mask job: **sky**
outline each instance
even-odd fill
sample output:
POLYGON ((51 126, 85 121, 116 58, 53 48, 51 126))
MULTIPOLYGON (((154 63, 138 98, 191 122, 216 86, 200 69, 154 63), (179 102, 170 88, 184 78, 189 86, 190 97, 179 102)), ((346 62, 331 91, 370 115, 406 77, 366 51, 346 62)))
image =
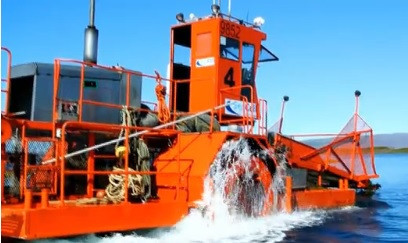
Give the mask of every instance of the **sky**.
MULTIPOLYGON (((262 16, 265 20, 262 30, 268 35, 264 45, 280 58, 279 62, 266 63, 259 65, 256 82, 259 95, 268 101, 268 124, 272 125, 279 117, 282 96, 287 95, 291 98, 286 107, 283 132, 287 134, 322 133, 338 133, 354 112, 354 90, 362 91, 360 102, 360 114, 373 129, 375 133, 385 133, 408 132, 408 0, 266 0, 231 0, 232 15, 251 22, 255 17, 262 16)), ((196 16, 210 15, 212 0, 171 0, 142 1, 128 0, 96 0, 95 24, 99 31, 98 63, 110 66, 116 64, 152 75, 155 69, 165 76, 169 58, 170 26, 176 23, 176 14, 182 12, 186 16, 193 12, 196 16)), ((61 57, 81 60, 83 51, 83 32, 88 23, 89 0, 1 0, 1 45, 9 48, 13 53, 13 65, 35 61, 52 63, 54 58, 61 57)), ((155 101, 153 81, 143 83, 143 100, 155 101)), ((221 2, 221 12, 227 12, 227 0, 221 2)), ((2 77, 5 70, 2 64, 2 77)))

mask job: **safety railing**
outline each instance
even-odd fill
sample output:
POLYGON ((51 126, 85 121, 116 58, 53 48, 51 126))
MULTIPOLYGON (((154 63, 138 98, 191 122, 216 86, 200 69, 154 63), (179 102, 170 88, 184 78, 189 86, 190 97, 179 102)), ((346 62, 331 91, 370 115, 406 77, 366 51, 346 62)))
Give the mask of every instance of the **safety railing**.
POLYGON ((9 95, 8 95, 10 87, 11 72, 12 54, 10 50, 5 47, 1 47, 2 52, 8 53, 7 54, 7 67, 6 76, 4 79, 2 76, 1 80, 1 84, 2 102, 3 100, 3 94, 5 95, 4 100, 4 112, 2 108, 2 114, 7 114, 8 112, 9 95), (3 84, 6 87, 4 88, 3 89, 3 84))
POLYGON ((44 137, 26 137, 22 140, 24 151, 24 176, 21 181, 25 184, 19 188, 21 188, 20 195, 23 195, 25 190, 30 189, 33 195, 40 195, 43 190, 47 190, 50 195, 57 195, 57 182, 59 166, 52 164, 44 165, 40 163, 45 160, 54 158, 58 156, 58 145, 57 140, 44 137))
POLYGON ((32 195, 39 195, 45 189, 52 195, 56 195, 57 177, 56 171, 59 169, 55 164, 51 165, 43 165, 39 163, 45 159, 54 158, 57 152, 56 146, 58 145, 57 141, 52 139, 51 136, 45 137, 40 137, 31 131, 36 131, 45 134, 51 134, 51 123, 29 121, 25 120, 15 119, 12 124, 13 135, 7 140, 2 142, 2 201, 9 204, 18 203, 23 199, 27 188, 32 192, 32 195))
MULTIPOLYGON (((84 106, 89 105, 112 108, 119 111, 124 105, 129 109, 138 109, 131 106, 130 88, 132 75, 144 77, 155 80, 162 79, 157 75, 146 75, 130 70, 91 64, 75 60, 61 59, 55 59, 54 71, 53 109, 52 122, 46 123, 31 121, 15 121, 22 130, 21 142, 23 147, 21 160, 22 170, 16 181, 18 191, 17 195, 21 200, 27 191, 31 195, 52 195, 64 204, 66 198, 64 192, 67 185, 63 178, 76 175, 86 177, 88 181, 93 181, 98 175, 118 174, 125 175, 125 181, 128 175, 157 175, 161 172, 147 171, 129 171, 129 159, 124 155, 124 171, 117 172, 95 170, 95 161, 103 159, 118 160, 112 153, 100 154, 95 153, 96 147, 92 148, 97 141, 92 136, 93 131, 101 131, 114 132, 124 131, 124 141, 125 151, 130 151, 128 139, 148 133, 162 134, 169 136, 174 136, 179 140, 180 132, 174 129, 177 122, 181 122, 201 114, 211 114, 210 131, 213 131, 215 117, 221 109, 225 108, 225 104, 194 114, 189 114, 176 112, 172 113, 173 123, 160 125, 152 128, 140 127, 129 125, 110 124, 97 122, 89 122, 84 119, 84 106), (101 69, 124 75, 126 81, 123 104, 92 100, 86 98, 84 90, 87 69, 91 67, 101 69), (65 74, 61 72, 63 63, 69 63, 79 66, 79 79, 78 101, 76 101, 78 117, 76 121, 60 120, 58 112, 61 102, 73 102, 59 95, 61 77, 65 74), (86 170, 73 170, 65 166, 71 154, 68 150, 69 143, 65 137, 69 129, 85 130, 88 137, 88 147, 86 165, 86 170), (49 131, 51 135, 44 137, 27 137, 25 133, 26 129, 43 130, 49 131), (35 153, 31 152, 37 146, 39 151, 35 153), (43 161, 38 164, 39 157, 43 161), (180 118, 180 113, 185 116, 180 118)), ((241 124, 251 133, 256 115, 254 109, 244 109, 241 124)), ((178 195, 181 187, 180 182, 181 173, 180 168, 181 159, 179 155, 174 162, 178 164, 178 183, 175 187, 178 195)), ((87 184, 85 196, 90 197, 96 192, 91 184, 87 184)), ((245 108, 254 103, 252 99, 250 103, 245 97, 241 97, 245 108)), ((251 92, 253 98, 253 90, 250 86, 251 92)))
MULTIPOLYGON (((102 132, 106 135, 110 134, 118 136, 121 130, 125 130, 123 145, 125 148, 123 156, 120 157, 123 158, 123 170, 119 171, 105 170, 97 169, 98 161, 112 160, 118 162, 120 158, 116 157, 113 152, 106 152, 102 154, 97 154, 93 148, 84 154, 83 152, 83 156, 78 155, 67 158, 68 151, 62 149, 60 154, 61 162, 61 167, 60 176, 61 180, 60 187, 60 203, 64 205, 66 197, 66 180, 71 176, 86 176, 86 180, 82 182, 87 184, 82 187, 87 190, 82 192, 84 194, 76 197, 92 197, 96 191, 103 189, 101 188, 94 189, 95 176, 121 175, 124 179, 124 202, 128 202, 129 198, 128 191, 129 185, 128 181, 130 176, 140 175, 141 176, 174 175, 180 178, 182 174, 178 173, 164 173, 150 170, 146 171, 140 171, 131 170, 129 155, 131 150, 130 145, 131 144, 129 136, 131 131, 147 131, 143 128, 131 126, 112 125, 108 127, 102 125, 83 122, 82 123, 70 121, 65 123, 62 127, 61 147, 65 147, 69 148, 68 139, 69 131, 88 131, 87 143, 83 148, 95 146, 95 132, 102 132), (74 162, 76 169, 66 167, 74 162)), ((149 132, 156 133, 164 133, 178 136, 179 132, 177 131, 165 129, 160 131, 149 129, 149 132)), ((176 195, 179 195, 180 185, 180 179, 178 179, 175 186, 176 190, 176 195)), ((179 164, 181 160, 177 160, 176 163, 179 164)), ((115 144, 110 144, 111 148, 115 144)))
POLYGON ((261 135, 266 135, 267 133, 267 109, 268 109, 267 105, 267 101, 264 99, 259 99, 259 103, 258 101, 260 113, 260 117, 258 121, 258 133, 261 135))
MULTIPOLYGON (((265 118, 267 113, 266 106, 258 107, 259 101, 255 103, 253 87, 249 85, 245 85, 241 86, 237 86, 221 89, 215 97, 218 97, 218 104, 222 104, 225 103, 225 98, 233 99, 240 103, 242 107, 240 111, 241 113, 235 117, 227 114, 223 110, 219 110, 215 113, 210 114, 211 123, 210 126, 212 132, 213 124, 216 115, 219 123, 223 125, 227 125, 232 124, 240 126, 243 130, 244 133, 254 134, 255 120, 261 120, 263 128, 263 135, 266 135, 266 122, 265 118), (247 97, 239 94, 238 96, 235 90, 249 89, 250 91, 251 100, 249 102, 247 97), (261 108, 263 112, 260 112, 261 108)), ((177 88, 173 88, 170 103, 172 119, 174 121, 183 116, 195 114, 191 112, 181 112, 177 110, 177 88)), ((210 80, 204 79, 196 79, 194 80, 184 79, 182 80, 171 80, 172 87, 175 87, 176 85, 194 82, 207 82, 210 80)), ((261 105, 267 104, 265 100, 263 100, 261 105)), ((258 128, 258 135, 260 133, 258 128)), ((175 125, 173 128, 176 129, 175 125)))
POLYGON ((242 115, 238 114, 237 118, 231 118, 225 119, 221 117, 220 119, 220 123, 229 124, 241 124, 243 127, 245 133, 252 134, 255 120, 259 120, 260 116, 259 115, 259 101, 255 102, 254 99, 254 91, 252 85, 244 85, 240 86, 237 86, 224 88, 220 90, 220 103, 223 103, 226 99, 230 99, 235 98, 234 100, 240 104, 242 104, 242 115), (249 101, 246 96, 238 95, 232 91, 237 90, 241 90, 244 89, 250 89, 250 95, 251 99, 249 101))
MULTIPOLYGON (((96 106, 119 110, 125 106, 129 109, 143 111, 143 109, 131 106, 130 98, 131 76, 137 76, 155 80, 160 85, 160 81, 169 81, 172 87, 182 83, 189 83, 193 80, 171 80, 163 78, 157 73, 154 75, 148 75, 122 68, 104 66, 75 60, 63 59, 56 59, 54 70, 54 102, 53 123, 56 124, 58 120, 58 109, 61 102, 64 102, 63 98, 58 95, 60 85, 61 67, 61 63, 69 63, 79 65, 80 72, 78 96, 77 106, 78 121, 82 122, 83 118, 84 105, 96 106), (84 85, 87 68, 91 67, 108 71, 126 76, 126 81, 124 94, 125 98, 121 104, 85 99, 84 94, 84 85)), ((226 97, 230 97, 234 90, 250 89, 250 101, 244 96, 240 95, 235 99, 242 103, 242 117, 223 119, 220 111, 211 115, 211 122, 210 127, 213 128, 214 115, 217 115, 220 123, 241 125, 246 133, 252 134, 256 119, 263 123, 264 115, 266 115, 266 109, 261 106, 267 102, 261 104, 254 100, 254 91, 252 86, 247 85, 224 88, 220 90, 219 99, 219 104, 223 104, 226 97), (263 108, 262 112, 259 111, 263 108)), ((191 112, 179 112, 177 109, 177 89, 173 89, 172 100, 169 101, 172 108, 169 118, 174 121, 180 117, 192 114, 191 112)), ((157 111, 153 111, 160 117, 163 112, 163 102, 159 102, 159 104, 151 103, 157 111)), ((265 135, 265 125, 262 125, 262 131, 265 135)), ((194 82, 207 81, 209 80, 194 80, 194 82)), ((174 125, 172 129, 177 129, 174 125)), ((68 103, 71 101, 65 101, 68 103)))
MULTIPOLYGON (((374 160, 374 148, 373 133, 372 129, 368 127, 364 129, 355 129, 347 126, 339 134, 305 134, 287 135, 283 136, 278 134, 276 139, 277 143, 285 142, 291 143, 292 151, 298 155, 299 159, 296 163, 309 163, 308 166, 312 166, 312 162, 317 163, 315 168, 322 168, 340 176, 359 182, 378 177, 375 167, 374 160), (293 140, 300 141, 303 145, 295 145, 293 140), (316 144, 319 140, 323 142, 316 144)), ((354 117, 347 123, 350 124, 354 123, 354 117)))
MULTIPOLYGON (((61 129, 61 135, 62 133, 60 148, 63 148, 56 159, 42 162, 45 164, 54 163, 60 161, 60 203, 64 204, 66 199, 65 194, 65 176, 87 176, 87 182, 92 181, 94 175, 123 175, 125 188, 124 202, 128 201, 127 183, 129 175, 142 175, 140 176, 165 175, 167 176, 174 175, 178 177, 175 187, 177 200, 182 188, 181 183, 181 177, 182 177, 180 152, 181 150, 180 143, 178 143, 178 153, 173 163, 177 163, 177 172, 173 173, 168 173, 153 171, 131 171, 129 165, 128 151, 130 151, 130 139, 135 137, 146 136, 150 133, 155 134, 162 134, 164 133, 176 135, 176 139, 179 140, 180 132, 170 129, 164 129, 167 127, 171 127, 174 123, 163 124, 149 129, 133 126, 114 125, 106 126, 106 124, 102 124, 83 122, 69 121, 64 123, 61 129), (110 170, 97 171, 93 169, 95 157, 92 153, 98 149, 114 144, 122 140, 125 147, 123 156, 124 160, 123 170, 118 172, 110 170), (71 153, 67 153, 65 148, 69 148, 66 142, 69 129, 73 129, 77 134, 88 134, 85 132, 77 132, 83 130, 91 132, 103 132, 104 134, 114 132, 118 133, 124 129, 125 133, 123 137, 93 145, 93 137, 85 147, 87 148, 77 150, 71 153), (82 158, 80 163, 87 164, 81 169, 77 170, 73 170, 66 167, 67 163, 67 159, 71 159, 82 154, 87 154, 87 159, 82 158), (91 155, 94 157, 88 157, 91 155), (86 166, 90 166, 85 169, 86 166)), ((211 112, 211 110, 205 110, 194 115, 188 116, 174 122, 182 122, 186 120, 191 119, 197 116, 211 112)), ((93 187, 88 185, 86 195, 89 197, 92 193, 93 187)), ((214 111, 224 107, 224 105, 214 108, 214 111)), ((106 159, 106 154, 101 156, 106 159)))

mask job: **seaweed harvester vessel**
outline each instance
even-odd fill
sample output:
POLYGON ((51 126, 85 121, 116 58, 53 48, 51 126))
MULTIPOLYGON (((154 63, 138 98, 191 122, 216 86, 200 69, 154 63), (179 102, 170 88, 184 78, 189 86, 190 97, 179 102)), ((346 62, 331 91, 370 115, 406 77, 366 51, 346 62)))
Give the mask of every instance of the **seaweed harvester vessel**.
MULTIPOLYGON (((179 23, 171 27, 170 60, 170 79, 162 78, 159 74, 147 75, 129 69, 96 64, 96 42, 98 33, 93 23, 93 11, 90 25, 86 30, 86 45, 84 61, 56 59, 53 64, 35 63, 11 66, 11 51, 2 48, 9 56, 7 78, 3 80, 7 87, 2 91, 7 99, 1 121, 1 237, 33 239, 172 226, 182 219, 191 208, 200 207, 196 202, 202 198, 205 178, 211 177, 214 170, 213 161, 221 160, 216 169, 234 173, 221 188, 225 195, 235 194, 239 200, 237 211, 250 216, 262 216, 277 210, 338 207, 355 204, 356 190, 370 187, 370 179, 378 177, 374 168, 373 131, 358 114, 358 97, 360 93, 356 91, 356 111, 340 134, 335 134, 327 145, 316 148, 281 134, 282 118, 271 128, 267 129, 267 102, 258 97, 255 79, 258 63, 279 60, 261 44, 267 38, 258 26, 221 13, 218 5, 212 5, 212 15, 185 21, 182 14, 177 15, 179 23), (251 153, 244 162, 236 153, 225 157, 219 154, 224 145, 236 141, 244 141, 251 153), (142 79, 156 81, 157 103, 141 102, 142 79), (284 189, 278 192, 271 190, 271 183, 284 166, 284 189), (188 63, 177 63, 180 48, 187 50, 190 54, 188 63), (169 82, 168 102, 164 81, 169 82)), ((282 114, 286 100, 285 96, 282 105, 282 114)))

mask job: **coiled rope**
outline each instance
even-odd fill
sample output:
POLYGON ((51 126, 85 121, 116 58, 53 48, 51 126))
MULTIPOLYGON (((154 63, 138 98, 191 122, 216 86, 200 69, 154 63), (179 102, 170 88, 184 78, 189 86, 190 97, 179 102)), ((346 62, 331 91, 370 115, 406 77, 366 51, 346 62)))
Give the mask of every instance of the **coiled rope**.
MULTIPOLYGON (((118 203, 125 199, 125 175, 117 174, 109 174, 109 184, 105 190, 106 196, 108 200, 114 203, 118 203)), ((142 175, 135 174, 131 175, 128 175, 128 188, 132 189, 131 196, 142 196, 144 200, 151 195, 151 179, 149 174, 142 175), (145 189, 147 187, 148 190, 145 194, 145 189)), ((129 171, 138 171, 146 172, 150 171, 150 154, 149 150, 147 146, 142 139, 132 138, 137 154, 137 166, 136 170, 129 168, 129 171)), ((132 124, 133 119, 132 119, 129 111, 125 105, 121 110, 122 126, 131 126, 136 124, 132 124)), ((122 165, 122 160, 126 150, 126 146, 119 146, 119 140, 115 144, 115 155, 120 159, 120 165, 122 165)), ((117 167, 113 167, 113 171, 119 171, 124 172, 125 170, 121 168, 117 167)), ((119 134, 119 139, 123 137, 125 132, 123 128, 119 134)))
MULTIPOLYGON (((108 200, 114 203, 119 203, 125 199, 125 175, 117 174, 109 174, 109 184, 105 190, 106 196, 108 200)), ((128 186, 131 190, 131 196, 143 196, 144 192, 143 179, 141 175, 128 175, 128 186)), ((117 167, 113 167, 113 172, 125 172, 125 170, 117 167)), ((136 171, 130 168, 129 168, 130 173, 136 171)))

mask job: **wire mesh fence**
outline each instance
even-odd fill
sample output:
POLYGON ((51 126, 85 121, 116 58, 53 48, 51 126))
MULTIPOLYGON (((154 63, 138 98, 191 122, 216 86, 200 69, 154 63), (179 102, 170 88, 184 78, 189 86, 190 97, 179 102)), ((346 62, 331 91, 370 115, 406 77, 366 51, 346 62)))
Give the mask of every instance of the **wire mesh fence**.
POLYGON ((55 165, 43 165, 42 161, 48 160, 56 157, 56 147, 54 142, 45 140, 40 140, 30 139, 25 142, 27 156, 26 185, 25 185, 27 189, 30 189, 34 192, 39 192, 43 189, 49 189, 51 193, 55 193, 56 183, 56 178, 58 170, 55 165))
POLYGON ((22 164, 23 158, 23 153, 21 139, 16 136, 12 136, 5 144, 5 151, 6 161, 4 174, 4 194, 6 198, 11 197, 20 197, 20 182, 22 174, 21 174, 23 167, 22 168, 23 162, 22 164))

